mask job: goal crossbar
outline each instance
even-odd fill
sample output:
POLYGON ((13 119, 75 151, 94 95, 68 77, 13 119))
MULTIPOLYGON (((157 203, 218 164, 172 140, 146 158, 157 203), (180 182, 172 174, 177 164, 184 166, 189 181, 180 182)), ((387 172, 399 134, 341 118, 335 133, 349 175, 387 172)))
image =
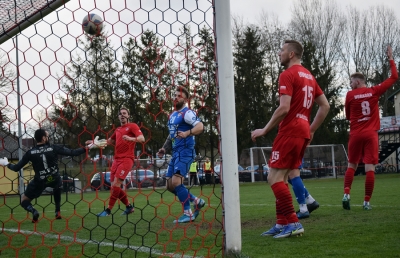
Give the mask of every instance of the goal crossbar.
POLYGON ((0 0, 0 13, 2 14, 0 18, 0 44, 20 33, 31 25, 42 19, 46 16, 66 3, 71 0, 38 0, 34 1, 28 0, 19 0, 15 1, 7 0, 0 0))

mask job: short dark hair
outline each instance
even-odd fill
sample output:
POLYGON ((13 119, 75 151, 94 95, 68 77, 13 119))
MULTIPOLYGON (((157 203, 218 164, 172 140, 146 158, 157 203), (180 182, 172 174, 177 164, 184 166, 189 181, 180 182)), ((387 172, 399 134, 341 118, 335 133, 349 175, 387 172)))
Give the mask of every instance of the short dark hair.
POLYGON ((42 129, 37 129, 34 134, 34 139, 35 137, 36 142, 41 142, 43 137, 46 136, 46 130, 42 129))
POLYGON ((304 51, 304 49, 301 43, 295 40, 285 40, 284 44, 288 44, 290 50, 294 52, 297 58, 301 59, 304 51))
POLYGON ((364 83, 365 81, 365 77, 362 73, 358 72, 351 74, 350 78, 359 79, 363 81, 364 83))
POLYGON ((190 97, 189 94, 188 90, 183 86, 178 86, 176 89, 177 92, 181 92, 181 93, 183 92, 186 96, 186 98, 189 98, 190 97))

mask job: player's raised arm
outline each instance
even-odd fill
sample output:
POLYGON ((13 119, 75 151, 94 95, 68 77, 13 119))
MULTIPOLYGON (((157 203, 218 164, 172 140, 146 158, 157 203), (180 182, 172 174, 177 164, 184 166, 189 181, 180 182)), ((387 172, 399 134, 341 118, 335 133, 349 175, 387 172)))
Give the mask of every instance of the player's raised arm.
POLYGON ((393 53, 392 49, 390 45, 388 45, 387 50, 387 55, 389 60, 393 60, 393 53))

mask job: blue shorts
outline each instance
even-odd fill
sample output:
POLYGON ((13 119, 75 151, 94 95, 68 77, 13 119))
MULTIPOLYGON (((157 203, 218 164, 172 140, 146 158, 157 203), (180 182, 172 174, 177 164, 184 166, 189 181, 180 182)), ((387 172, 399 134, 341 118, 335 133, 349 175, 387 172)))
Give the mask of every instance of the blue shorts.
POLYGON ((195 151, 191 149, 189 150, 185 150, 174 153, 170 161, 166 175, 166 177, 171 177, 175 174, 179 174, 185 178, 193 161, 195 157, 195 151))

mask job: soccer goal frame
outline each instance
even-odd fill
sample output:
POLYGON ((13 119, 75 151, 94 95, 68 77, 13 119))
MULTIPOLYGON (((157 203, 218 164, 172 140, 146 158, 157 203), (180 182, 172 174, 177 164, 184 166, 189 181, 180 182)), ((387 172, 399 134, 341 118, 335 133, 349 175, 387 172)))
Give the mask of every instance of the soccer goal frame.
POLYGON ((27 1, 21 0, 17 1, 5 0, 1 0, 5 3, 0 4, 0 13, 6 14, 1 18, 0 18, 2 26, 0 28, 0 45, 9 39, 13 38, 13 37, 27 28, 38 21, 42 19, 49 14, 55 11, 70 0, 45 0, 27 1), (17 9, 21 9, 21 11, 17 11, 17 9))
MULTIPOLYGON (((347 153, 342 143, 327 145, 311 145, 307 146, 303 159, 303 169, 312 174, 302 174, 306 178, 319 177, 317 178, 326 177, 330 177, 337 178, 338 176, 343 174, 347 165, 347 153)), ((268 163, 272 149, 272 147, 253 147, 248 150, 248 159, 246 159, 246 154, 242 155, 242 163, 245 168, 249 164, 251 169, 260 165, 268 164, 268 163)), ((252 169, 248 171, 251 173, 251 183, 256 181, 255 175, 256 171, 252 169)))

